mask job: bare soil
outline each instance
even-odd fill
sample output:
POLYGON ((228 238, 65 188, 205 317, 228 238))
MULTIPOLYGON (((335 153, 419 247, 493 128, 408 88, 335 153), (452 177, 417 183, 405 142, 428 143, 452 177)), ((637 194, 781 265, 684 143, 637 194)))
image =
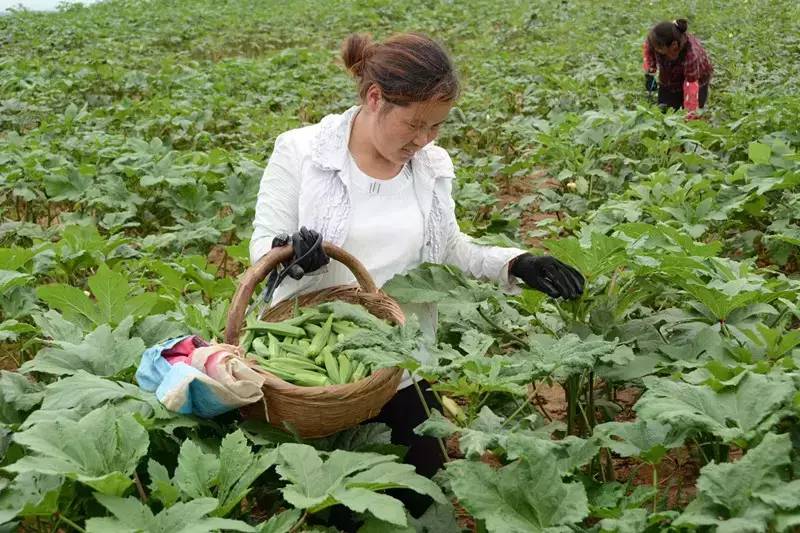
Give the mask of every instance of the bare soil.
POLYGON ((19 351, 20 347, 18 343, 2 343, 0 346, 0 370, 14 371, 18 368, 20 361, 19 362, 20 355, 19 351))
POLYGON ((215 245, 209 252, 207 258, 208 262, 216 266, 218 270, 217 275, 218 278, 229 277, 235 280, 245 269, 239 262, 232 258, 227 254, 223 245, 215 245))
MULTIPOLYGON (((549 177, 545 171, 539 171, 523 177, 510 178, 499 183, 499 189, 497 194, 499 206, 501 208, 518 201, 522 198, 543 189, 556 189, 561 186, 559 182, 549 177)), ((534 203, 522 213, 519 235, 524 244, 533 247, 541 247, 541 240, 537 238, 528 236, 527 234, 540 228, 536 225, 544 220, 561 218, 562 214, 558 212, 543 212, 539 210, 538 205, 534 203)))

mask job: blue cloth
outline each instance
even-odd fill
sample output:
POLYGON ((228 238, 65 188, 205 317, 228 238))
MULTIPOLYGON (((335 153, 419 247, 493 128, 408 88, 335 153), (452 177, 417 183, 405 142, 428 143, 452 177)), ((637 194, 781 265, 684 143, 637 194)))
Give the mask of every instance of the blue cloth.
POLYGON ((171 364, 162 354, 189 336, 184 336, 167 340, 149 348, 144 351, 136 373, 136 379, 141 389, 154 393, 160 402, 169 410, 183 414, 192 414, 207 418, 216 416, 241 406, 263 399, 261 388, 264 379, 243 362, 237 355, 234 347, 226 345, 213 345, 194 349, 190 356, 191 364, 180 362, 171 364), (213 377, 207 374, 209 366, 212 370, 213 377))

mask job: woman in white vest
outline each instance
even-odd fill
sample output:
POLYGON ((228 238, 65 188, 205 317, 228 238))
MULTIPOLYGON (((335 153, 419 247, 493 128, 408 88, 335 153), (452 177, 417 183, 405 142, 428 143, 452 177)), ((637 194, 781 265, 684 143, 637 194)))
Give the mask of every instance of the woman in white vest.
MULTIPOLYGON (((253 264, 274 246, 293 242, 296 259, 305 254, 319 236, 358 257, 380 287, 391 278, 425 262, 453 264, 474 277, 494 281, 513 294, 519 281, 552 297, 577 298, 583 291, 584 278, 573 268, 547 256, 533 256, 520 249, 476 245, 459 230, 451 194, 454 176, 453 163, 445 150, 433 144, 459 94, 459 85, 450 57, 440 45, 422 34, 399 34, 379 44, 364 35, 353 34, 343 44, 344 64, 357 81, 360 103, 341 114, 329 115, 317 124, 285 132, 278 137, 260 184, 250 253, 253 264)), ((416 436, 412 431, 426 416, 409 378, 405 378, 395 398, 388 403, 376 420, 391 426, 393 442, 409 447, 406 459, 421 475, 431 476, 444 464, 436 440, 416 436)), ((276 302, 297 294, 356 281, 344 265, 330 262, 322 251, 313 251, 273 294, 276 302)), ((433 306, 404 306, 404 312, 417 314, 424 334, 435 339, 436 314, 433 306)), ((430 501, 405 493, 402 497, 413 516, 420 516, 430 501)), ((427 391, 427 402, 438 407, 435 397, 427 391)))

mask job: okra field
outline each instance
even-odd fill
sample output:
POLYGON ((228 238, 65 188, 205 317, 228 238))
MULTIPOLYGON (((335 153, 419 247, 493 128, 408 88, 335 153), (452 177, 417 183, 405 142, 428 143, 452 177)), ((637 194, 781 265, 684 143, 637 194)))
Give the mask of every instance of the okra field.
POLYGON ((620 1, 400 1, 110 0, 90 6, 75 5, 52 12, 11 11, 0 20, 0 532, 249 531, 280 533, 335 531, 327 514, 342 504, 358 513, 361 532, 530 532, 797 531, 800 526, 800 5, 795 0, 620 1), (429 380, 451 409, 433 412, 417 432, 441 438, 450 460, 431 482, 408 471, 384 424, 363 425, 323 439, 305 440, 262 422, 243 421, 235 411, 210 420, 173 413, 137 386, 133 376, 145 347, 185 333, 220 340, 238 277, 245 271, 258 183, 277 135, 356 104, 356 88, 338 59, 341 40, 352 31, 369 31, 378 39, 400 31, 425 31, 451 49, 464 89, 437 142, 450 153, 456 168, 455 201, 461 229, 481 243, 522 246, 573 264, 587 279, 586 293, 577 301, 555 300, 530 289, 513 296, 445 265, 424 265, 383 287, 398 302, 437 302, 440 326, 430 365, 388 351, 382 364, 401 366, 429 380), (709 53, 715 69, 703 120, 686 121, 683 112, 662 113, 644 90, 640 44, 652 23, 684 16, 709 53), (386 490, 400 487, 428 493, 437 501, 422 517, 412 518, 386 490))

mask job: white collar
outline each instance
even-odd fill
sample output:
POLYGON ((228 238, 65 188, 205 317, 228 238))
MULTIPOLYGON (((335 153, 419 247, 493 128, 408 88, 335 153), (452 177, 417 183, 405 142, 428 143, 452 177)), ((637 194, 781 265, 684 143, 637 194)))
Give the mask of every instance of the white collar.
POLYGON ((342 171, 347 161, 347 155, 348 145, 353 119, 361 106, 354 106, 341 114, 333 114, 325 116, 321 121, 319 130, 312 142, 312 153, 311 158, 313 163, 323 170, 342 171))
MULTIPOLYGON (((319 130, 312 141, 311 150, 311 161, 322 170, 335 171, 341 171, 347 167, 348 145, 354 118, 361 106, 353 106, 343 113, 327 115, 319 122, 319 130)), ((431 143, 417 152, 410 161, 412 169, 421 168, 429 169, 433 177, 452 177, 439 175, 438 168, 431 168, 432 163, 429 151, 435 145, 431 143)))

